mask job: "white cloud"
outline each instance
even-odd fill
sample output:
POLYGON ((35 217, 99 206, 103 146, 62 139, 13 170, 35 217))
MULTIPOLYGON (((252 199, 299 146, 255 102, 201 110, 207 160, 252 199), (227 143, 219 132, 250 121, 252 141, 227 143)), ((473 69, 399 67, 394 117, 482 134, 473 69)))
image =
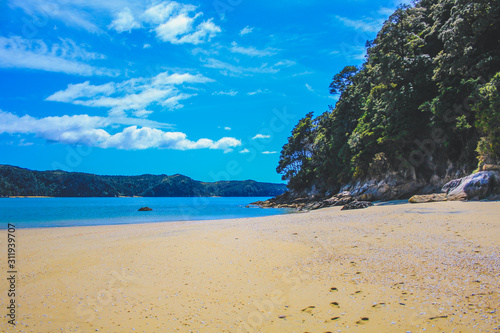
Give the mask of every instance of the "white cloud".
POLYGON ((213 23, 212 19, 200 23, 194 32, 187 34, 176 40, 171 40, 171 43, 176 44, 190 43, 196 45, 201 43, 208 42, 218 34, 222 31, 218 26, 213 23))
POLYGON ((272 154, 276 154, 279 152, 275 151, 264 151, 261 153, 267 155, 272 154))
POLYGON ((295 61, 287 60, 286 59, 281 61, 280 61, 275 64, 274 66, 278 67, 279 66, 290 67, 296 64, 296 62, 295 61))
POLYGON ((254 95, 264 93, 268 93, 269 91, 270 90, 266 89, 263 90, 259 88, 260 89, 254 90, 256 91, 247 92, 247 95, 253 96, 254 95))
MULTIPOLYGON (((395 9, 393 8, 381 7, 377 12, 382 15, 388 17, 392 15, 395 11, 395 9)), ((396 6, 401 5, 399 4, 403 2, 401 2, 398 0, 399 1, 395 4, 396 6)), ((410 2, 409 0, 408 2, 410 2)))
POLYGON ((164 1, 150 7, 146 9, 142 16, 143 16, 143 20, 148 21, 155 24, 161 24, 165 22, 175 14, 178 13, 188 13, 196 10, 196 7, 192 5, 184 5, 174 1, 164 1))
MULTIPOLYGON (((94 22, 109 19, 108 29, 115 30, 119 33, 135 29, 142 28, 155 32, 160 40, 176 44, 189 43, 196 44, 206 42, 221 32, 221 28, 214 24, 210 18, 201 22, 197 22, 203 14, 197 6, 171 1, 156 1, 148 5, 149 1, 123 0, 110 1, 94 0, 74 0, 70 1, 52 0, 8 0, 12 6, 21 8, 29 17, 46 19, 50 18, 62 21, 67 26, 80 28, 92 33, 103 33, 102 29, 94 22)), ((27 31, 27 34, 35 34, 36 32, 27 31)))
MULTIPOLYGON (((121 9, 124 7, 118 8, 124 4, 120 1, 101 1, 97 0, 77 1, 43 0, 25 0, 21 1, 15 0, 9 0, 11 6, 21 8, 27 15, 35 20, 47 20, 50 18, 62 21, 65 25, 82 29, 92 33, 102 33, 102 31, 97 25, 92 22, 93 16, 88 9, 109 12, 113 12, 121 9)), ((37 33, 31 29, 27 29, 28 35, 37 33)))
POLYGON ((253 47, 244 47, 238 46, 236 42, 233 41, 231 45, 233 46, 229 49, 232 53, 237 53, 246 55, 251 56, 255 56, 259 57, 268 56, 276 54, 276 50, 272 49, 263 50, 259 50, 253 47))
POLYGON ((213 18, 197 23, 196 22, 203 14, 203 12, 197 12, 197 7, 189 4, 183 4, 173 1, 164 1, 151 6, 135 17, 130 13, 125 13, 120 18, 123 24, 114 24, 115 20, 110 27, 115 28, 118 32, 129 31, 134 28, 138 28, 141 26, 146 26, 150 29, 154 30, 158 39, 165 42, 169 42, 173 44, 182 44, 187 43, 194 44, 198 44, 210 41, 215 36, 222 31, 220 27, 213 23, 213 18), (127 29, 121 27, 126 25, 127 29), (116 26, 120 27, 117 30, 116 26))
POLYGON ((109 26, 110 29, 113 29, 120 33, 125 31, 129 32, 134 29, 141 28, 141 23, 136 20, 132 14, 131 10, 126 6, 122 11, 118 13, 116 17, 109 26))
POLYGON ((33 69, 77 75, 88 76, 98 75, 103 76, 112 76, 117 74, 117 71, 92 66, 84 63, 88 61, 105 58, 101 54, 90 52, 79 46, 73 41, 69 39, 60 39, 61 43, 54 43, 49 47, 44 41, 35 39, 31 40, 16 36, 8 38, 0 37, 0 67, 9 68, 22 68, 33 69))
POLYGON ((246 149, 241 150, 239 153, 243 154, 250 153, 250 151, 249 150, 245 148, 246 149))
POLYGON ((248 67, 238 66, 223 62, 213 58, 208 58, 204 66, 209 68, 220 69, 221 74, 225 75, 238 76, 245 76, 255 74, 267 73, 274 74, 280 71, 266 65, 268 64, 263 64, 259 67, 248 67))
POLYGON ((230 131, 232 129, 229 127, 224 127, 224 130, 230 131))
POLYGON ((204 138, 194 141, 187 139, 187 135, 181 132, 167 132, 158 128, 146 127, 140 128, 136 125, 129 126, 118 132, 113 134, 103 128, 115 125, 128 125, 132 122, 141 122, 141 119, 133 119, 94 117, 86 115, 79 115, 56 117, 35 118, 28 115, 21 117, 0 110, 0 133, 17 134, 33 134, 40 138, 50 141, 67 144, 82 145, 104 148, 113 148, 129 150, 140 150, 153 148, 183 150, 200 149, 216 149, 228 152, 235 147, 241 146, 241 141, 230 137, 224 137, 216 141, 204 138))
POLYGON ((256 134, 253 138, 252 136, 252 140, 261 139, 267 139, 271 137, 270 135, 257 134, 257 136, 256 134))
POLYGON ((67 102, 72 102, 80 98, 85 97, 92 97, 100 95, 108 96, 116 91, 115 83, 109 83, 97 86, 91 85, 88 80, 84 82, 79 84, 69 84, 66 90, 59 91, 48 97, 46 100, 51 101, 67 102))
POLYGON ((232 90, 228 91, 223 91, 213 92, 212 95, 225 95, 234 96, 239 92, 232 90))
POLYGON ((134 116, 141 118, 146 117, 153 113, 153 111, 145 110, 136 110, 138 111, 133 111, 134 116))
POLYGON ((241 30, 239 34, 241 35, 239 36, 243 36, 252 32, 254 28, 252 27, 247 26, 245 27, 241 30))
POLYGON ((177 85, 187 83, 204 83, 213 82, 213 80, 204 76, 200 74, 193 75, 188 73, 180 74, 176 73, 170 74, 167 72, 162 72, 152 79, 153 85, 157 86, 170 85, 177 85))
POLYGON ((349 61, 353 59, 358 60, 362 60, 365 58, 366 54, 366 49, 364 46, 360 46, 352 45, 345 43, 341 43, 340 46, 339 46, 341 50, 335 50, 329 53, 332 55, 340 56, 344 56, 346 60, 350 60, 349 61))
POLYGON ((110 108, 110 115, 120 116, 124 115, 125 111, 139 112, 141 117, 147 116, 149 112, 143 112, 149 105, 156 104, 163 106, 171 110, 183 107, 179 102, 184 99, 194 96, 194 94, 188 94, 180 92, 177 86, 182 84, 189 83, 191 84, 213 82, 213 80, 200 74, 195 75, 187 73, 180 74, 174 73, 163 72, 152 78, 135 78, 118 83, 112 82, 100 85, 91 85, 88 81, 77 84, 69 84, 66 89, 57 92, 46 98, 47 101, 63 102, 92 107, 103 107, 110 108))
POLYGON ((151 45, 147 43, 146 42, 143 46, 144 50, 145 49, 151 48, 151 45))
POLYGON ((292 77, 295 77, 305 75, 309 75, 315 73, 311 71, 304 71, 304 72, 293 74, 292 77))
POLYGON ((365 32, 378 32, 381 28, 384 22, 384 19, 366 18, 359 20, 354 20, 344 17, 339 16, 335 16, 335 18, 346 26, 365 32))
POLYGON ((314 89, 307 83, 306 82, 305 86, 309 91, 314 92, 314 89))

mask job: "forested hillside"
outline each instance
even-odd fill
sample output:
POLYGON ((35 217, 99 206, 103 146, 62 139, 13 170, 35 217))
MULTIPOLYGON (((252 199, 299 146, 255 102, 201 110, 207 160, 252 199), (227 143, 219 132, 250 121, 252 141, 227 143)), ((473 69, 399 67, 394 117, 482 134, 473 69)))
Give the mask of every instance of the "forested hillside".
POLYGON ((362 67, 348 66, 334 76, 329 91, 340 98, 338 102, 316 118, 312 112, 299 121, 282 150, 277 170, 289 182, 288 187, 295 192, 303 192, 315 188, 321 192, 338 190, 344 184, 365 179, 379 179, 391 172, 401 179, 429 182, 433 176, 439 179, 468 173, 487 164, 499 164, 500 153, 500 1, 432 0, 422 0, 411 6, 400 6, 385 23, 374 41, 367 42, 367 57, 362 67))
POLYGON ((210 183, 201 182, 182 175, 175 175, 171 176, 163 175, 117 176, 101 176, 92 174, 60 171, 35 171, 7 165, 0 165, 0 196, 43 196, 66 197, 106 197, 129 196, 166 197, 188 197, 211 196, 244 197, 266 197, 279 195, 286 191, 285 184, 262 183, 251 180, 241 181, 221 181, 210 183))

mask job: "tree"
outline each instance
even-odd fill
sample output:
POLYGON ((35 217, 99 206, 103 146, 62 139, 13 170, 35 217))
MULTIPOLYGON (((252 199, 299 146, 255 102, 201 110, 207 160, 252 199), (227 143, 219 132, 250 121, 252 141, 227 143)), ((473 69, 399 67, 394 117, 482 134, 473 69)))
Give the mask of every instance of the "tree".
POLYGON ((345 66, 342 71, 334 76, 331 83, 329 87, 331 94, 342 94, 346 89, 349 86, 353 83, 352 79, 358 71, 358 68, 355 66, 345 66))
POLYGON ((314 136, 313 112, 309 112, 306 116, 299 121, 292 131, 292 135, 288 138, 288 142, 283 146, 280 157, 278 166, 276 172, 283 174, 282 179, 289 181, 288 188, 299 190, 308 187, 311 183, 314 177, 312 173, 311 164, 313 152, 314 136))
POLYGON ((477 149, 479 163, 479 167, 485 164, 496 164, 500 163, 500 83, 500 71, 489 82, 479 89, 479 101, 474 105, 473 110, 477 113, 475 126, 478 128, 481 138, 478 144, 477 149))

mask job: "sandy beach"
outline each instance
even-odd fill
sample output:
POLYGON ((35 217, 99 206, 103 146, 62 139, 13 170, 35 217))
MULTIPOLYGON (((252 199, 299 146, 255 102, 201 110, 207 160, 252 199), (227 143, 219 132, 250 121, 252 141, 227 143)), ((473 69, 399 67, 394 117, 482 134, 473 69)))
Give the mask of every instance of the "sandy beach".
MULTIPOLYGON (((319 332, 495 332, 500 329, 500 202, 443 202, 420 204, 382 203, 364 210, 342 211, 336 207, 311 212, 247 219, 63 228, 16 229, 17 263, 17 324, 14 329, 7 324, 6 309, 7 303, 6 254, 0 256, 0 264, 3 270, 1 300, 3 312, 0 331, 33 332, 319 332)), ((6 249, 7 230, 1 230, 1 249, 6 249)))

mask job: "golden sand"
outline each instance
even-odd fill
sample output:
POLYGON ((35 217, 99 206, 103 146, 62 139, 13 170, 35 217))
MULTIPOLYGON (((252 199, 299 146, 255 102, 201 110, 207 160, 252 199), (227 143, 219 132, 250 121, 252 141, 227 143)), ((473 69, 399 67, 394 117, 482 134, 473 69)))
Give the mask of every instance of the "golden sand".
MULTIPOLYGON (((442 202, 421 204, 383 204, 357 211, 342 211, 337 207, 306 213, 247 219, 126 225, 16 230, 18 265, 17 326, 10 329, 4 314, 0 331, 37 332, 310 332, 493 332, 499 329, 500 275, 500 202, 442 202)), ((2 277, 1 307, 6 314, 7 298, 5 272, 2 277)), ((0 232, 1 248, 6 249, 6 230, 0 232)), ((6 267, 6 255, 0 255, 0 267, 6 267)))

